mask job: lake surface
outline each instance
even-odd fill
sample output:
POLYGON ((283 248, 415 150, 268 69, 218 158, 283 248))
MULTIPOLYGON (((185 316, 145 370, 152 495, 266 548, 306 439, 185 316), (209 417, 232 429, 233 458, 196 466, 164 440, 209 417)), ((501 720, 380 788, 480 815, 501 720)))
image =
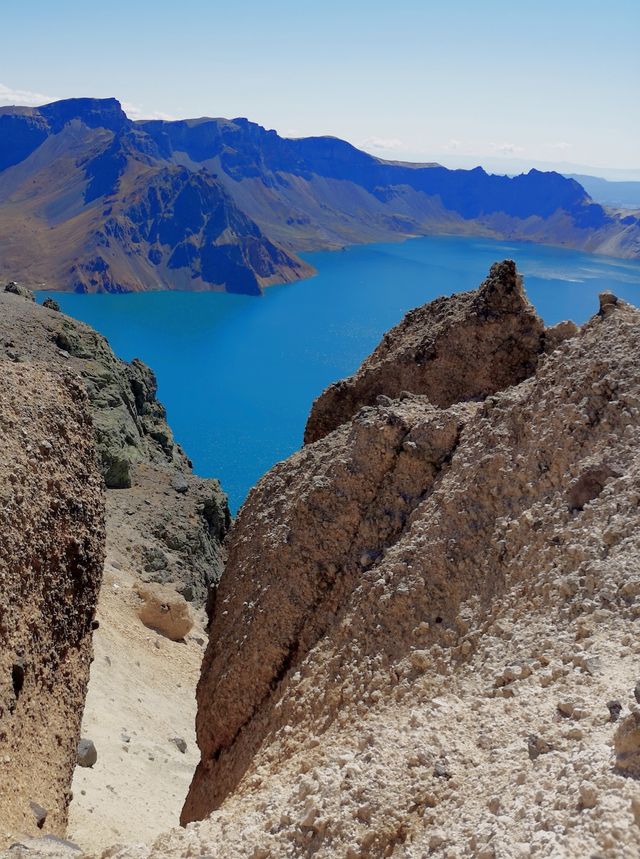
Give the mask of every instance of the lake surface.
POLYGON ((399 321, 406 311, 438 296, 477 287, 493 262, 510 256, 524 276, 528 295, 547 324, 570 318, 580 324, 598 310, 597 292, 609 289, 634 304, 640 304, 640 264, 536 245, 453 237, 427 237, 399 243, 358 246, 339 252, 319 252, 304 255, 318 270, 318 275, 303 282, 269 288, 261 298, 214 293, 165 292, 122 295, 80 295, 64 293, 38 293, 38 301, 53 294, 64 312, 93 326, 107 337, 116 353, 126 360, 138 357, 154 368, 173 432, 193 461, 197 474, 219 477, 235 512, 262 473, 298 448, 312 401, 329 383, 354 371, 387 329, 399 321))

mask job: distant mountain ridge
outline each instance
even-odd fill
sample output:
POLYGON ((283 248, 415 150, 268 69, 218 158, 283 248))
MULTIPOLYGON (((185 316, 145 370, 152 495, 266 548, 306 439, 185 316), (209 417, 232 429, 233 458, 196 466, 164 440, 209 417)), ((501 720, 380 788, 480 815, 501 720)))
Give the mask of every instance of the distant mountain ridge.
POLYGON ((601 177, 583 174, 563 174, 581 184, 592 198, 603 205, 631 209, 640 209, 640 181, 622 180, 613 181, 601 177))
POLYGON ((0 276, 22 279, 31 286, 65 290, 122 292, 161 289, 218 289, 255 295, 271 283, 294 281, 312 272, 297 253, 424 234, 466 234, 544 242, 630 258, 640 258, 640 220, 633 215, 622 217, 593 202, 579 183, 555 173, 531 172, 512 178, 487 174, 483 169, 451 170, 435 164, 421 165, 383 161, 333 137, 287 139, 245 119, 129 120, 116 99, 80 99, 56 102, 38 108, 0 107, 0 276))

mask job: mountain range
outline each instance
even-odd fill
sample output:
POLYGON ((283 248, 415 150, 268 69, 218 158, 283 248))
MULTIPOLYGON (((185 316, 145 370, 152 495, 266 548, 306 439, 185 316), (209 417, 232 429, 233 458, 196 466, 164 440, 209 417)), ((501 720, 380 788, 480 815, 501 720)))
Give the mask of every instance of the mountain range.
POLYGON ((285 138, 246 119, 129 120, 117 99, 77 98, 37 107, 0 107, 0 277, 22 280, 31 287, 83 292, 123 292, 165 289, 216 290, 259 295, 264 286, 306 278, 313 270, 298 254, 308 251, 429 234, 469 234, 501 239, 534 241, 629 258, 640 258, 640 217, 620 214, 595 203, 579 183, 557 173, 534 170, 515 177, 490 175, 481 168, 452 171, 439 165, 382 161, 334 137, 285 138))
POLYGON ((595 200, 607 206, 628 209, 640 209, 640 181, 626 181, 618 180, 612 181, 601 177, 581 174, 562 174, 575 180, 584 187, 588 194, 595 200))

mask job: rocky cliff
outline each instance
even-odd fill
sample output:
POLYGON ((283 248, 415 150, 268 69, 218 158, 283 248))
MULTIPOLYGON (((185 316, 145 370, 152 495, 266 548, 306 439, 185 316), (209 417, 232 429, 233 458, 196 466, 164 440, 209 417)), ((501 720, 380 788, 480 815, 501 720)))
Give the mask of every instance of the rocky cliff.
POLYGON ((528 304, 512 263, 496 265, 478 293, 437 302, 406 319, 364 365, 377 368, 376 402, 328 416, 337 427, 270 471, 250 494, 231 535, 228 565, 213 607, 212 633, 198 690, 198 739, 202 754, 182 819, 203 823, 163 837, 144 855, 281 856, 412 856, 637 855, 640 800, 632 773, 639 753, 637 667, 640 614, 638 484, 640 312, 607 294, 598 312, 580 331, 570 324, 546 331, 528 304), (493 385, 476 356, 493 352, 500 356, 493 385), (400 355, 403 392, 383 359, 400 355), (416 360, 418 340, 436 345, 426 364, 416 360), (438 384, 428 370, 435 360, 452 374, 438 384))
POLYGON ((58 368, 50 372, 27 361, 15 364, 0 355, 0 425, 2 429, 2 454, 0 458, 0 696, 0 846, 15 831, 64 834, 92 650, 91 637, 104 555, 104 503, 102 482, 97 465, 88 400, 82 387, 72 374, 58 368))
POLYGON ((36 108, 0 107, 0 277, 18 277, 33 287, 67 290, 120 292, 165 289, 218 289, 256 295, 269 284, 293 281, 310 275, 312 270, 297 253, 363 242, 398 240, 409 235, 456 234, 542 242, 632 258, 640 257, 640 222, 635 214, 621 215, 594 203, 579 183, 555 173, 531 172, 513 178, 488 174, 483 170, 449 170, 437 164, 411 164, 383 161, 331 136, 289 140, 243 118, 131 122, 115 99, 78 99, 62 101, 36 108))
MULTIPOLYGON (((0 784, 0 839, 25 841, 23 832, 37 829, 46 810, 43 832, 64 834, 69 796, 73 792, 67 834, 89 848, 103 849, 117 837, 150 839, 177 819, 196 762, 194 690, 205 641, 204 606, 210 587, 219 580, 224 560, 223 540, 230 523, 229 507, 217 481, 196 477, 185 454, 174 441, 156 392, 154 373, 137 359, 128 364, 117 359, 106 341, 93 330, 61 314, 54 301, 38 306, 29 290, 13 281, 0 291, 0 362, 12 395, 6 399, 22 420, 7 423, 4 485, 6 538, 0 556, 0 637, 3 678, 0 691, 0 762, 11 764, 0 784), (94 767, 75 766, 75 746, 82 716, 82 733, 96 743, 98 759, 94 767), (79 414, 94 473, 77 469, 81 449, 70 429, 79 414), (14 431, 17 435, 18 465, 23 451, 31 485, 11 464, 14 431), (90 532, 101 553, 89 571, 85 533, 90 532), (74 379, 64 397, 50 392, 50 379, 74 379), (97 579, 83 592, 84 576, 101 575, 104 554, 104 574, 96 609, 97 579), (55 406, 60 419, 43 427, 48 433, 40 448, 40 425, 55 406), (91 623, 96 627, 93 637, 95 660, 88 672, 91 623), (59 652, 65 634, 74 645, 70 652, 59 652), (76 644, 81 635, 89 606, 89 635, 76 644), (59 477, 66 456, 69 488, 59 477), (99 518, 93 503, 92 490, 100 499, 99 518), (175 745, 170 738, 178 736, 187 747, 175 745), (24 694, 17 692, 24 671, 24 694), (171 791, 152 787, 171 783, 171 791)), ((33 843, 32 854, 63 849, 64 845, 51 841, 33 843)))
POLYGON ((31 286, 86 292, 125 292, 163 289, 216 290, 258 295, 264 285, 307 277, 312 269, 266 237, 253 219, 240 209, 213 171, 186 169, 178 159, 165 158, 152 138, 142 129, 130 122, 115 99, 71 99, 38 108, 0 108, 0 275, 17 276, 31 286))
POLYGON ((539 355, 544 347, 544 326, 525 297, 520 278, 511 262, 494 267, 479 290, 439 299, 407 314, 400 324, 386 334, 378 347, 353 376, 332 385, 314 402, 305 431, 305 443, 314 442, 349 420, 363 407, 375 405, 378 398, 398 398, 403 391, 422 394, 438 408, 444 409, 457 402, 485 399, 491 393, 521 381, 533 372, 539 355))
POLYGON ((112 558, 148 581, 175 582, 190 600, 204 602, 209 585, 219 579, 223 565, 222 542, 230 521, 226 499, 217 481, 193 476, 188 458, 174 440, 161 404, 156 397, 157 385, 153 372, 138 359, 128 363, 118 360, 101 334, 49 307, 43 307, 11 292, 0 292, 0 354, 17 364, 33 362, 50 369, 72 371, 81 378, 89 400, 101 470, 107 487, 108 545, 112 558))
MULTIPOLYGON (((637 667, 640 654, 640 457, 640 311, 604 293, 597 314, 579 330, 569 322, 546 330, 528 303, 513 262, 497 264, 476 293, 440 300, 414 313, 394 330, 347 385, 356 393, 346 402, 328 395, 319 437, 270 471, 251 492, 231 532, 228 564, 211 606, 211 633, 198 690, 197 731, 201 757, 182 816, 188 828, 169 832, 148 845, 113 846, 104 855, 114 859, 207 856, 229 859, 275 859, 282 856, 507 859, 529 856, 637 856, 640 839, 640 686, 637 667), (475 358, 480 354, 495 362, 491 375, 475 358), (376 384, 360 387, 368 367, 376 384), (438 379, 435 362, 449 377, 438 379)), ((51 855, 52 847, 30 844, 12 856, 51 855)))

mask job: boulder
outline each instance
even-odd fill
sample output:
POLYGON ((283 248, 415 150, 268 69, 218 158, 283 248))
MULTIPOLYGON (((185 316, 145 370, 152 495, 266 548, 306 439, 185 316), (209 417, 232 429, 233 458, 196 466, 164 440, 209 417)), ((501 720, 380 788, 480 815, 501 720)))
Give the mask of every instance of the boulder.
POLYGON ((87 768, 93 767, 96 762, 98 757, 96 747, 92 740, 86 738, 82 738, 77 745, 77 764, 82 767, 87 768))
POLYGON ((141 603, 138 609, 138 617, 146 625, 172 640, 180 641, 190 632, 193 626, 193 620, 189 606, 184 597, 170 587, 157 584, 138 584, 135 589, 141 603))
POLYGON ((621 721, 614 735, 614 748, 616 756, 616 768, 625 775, 640 779, 640 711, 634 711, 621 721))
POLYGON ((26 287, 14 281, 11 281, 5 285, 4 292, 17 295, 30 301, 35 302, 35 297, 32 291, 26 287))

